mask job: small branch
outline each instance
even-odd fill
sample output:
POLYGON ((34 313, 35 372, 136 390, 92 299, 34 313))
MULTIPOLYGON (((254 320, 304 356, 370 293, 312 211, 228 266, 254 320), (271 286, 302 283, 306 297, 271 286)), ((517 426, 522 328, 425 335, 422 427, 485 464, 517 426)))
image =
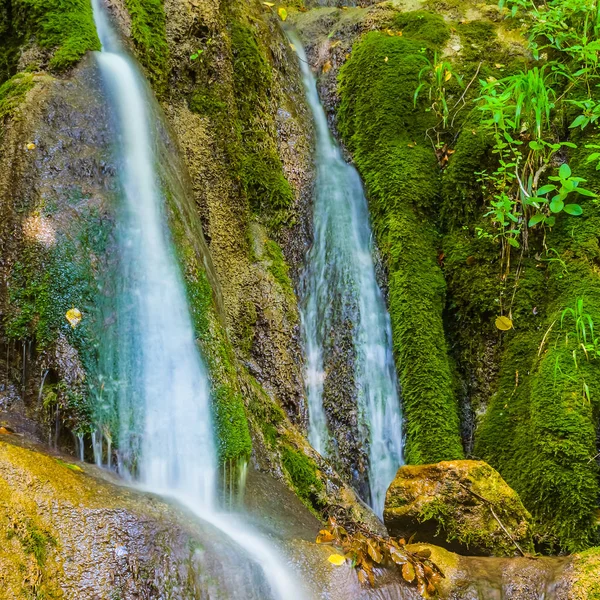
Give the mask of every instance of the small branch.
MULTIPOLYGON (((477 77, 479 73, 481 67, 484 61, 481 61, 478 66, 476 72, 473 77, 465 88, 462 95, 459 98, 451 110, 454 111, 460 102, 464 102, 464 98, 467 92, 477 77)), ((459 111, 457 111, 454 115, 450 126, 453 127, 454 121, 459 111)))
POLYGON ((542 341, 538 350, 538 357, 540 356, 547 337, 556 322, 556 320, 555 319, 545 333, 543 337, 542 341))
POLYGON ((459 483, 460 486, 473 495, 487 504, 489 509, 491 513, 502 529, 506 535, 515 546, 523 558, 525 554, 517 542, 508 531, 494 511, 493 509, 492 502, 480 495, 475 492, 460 482, 459 483))
POLYGON ((532 185, 533 189, 537 190, 538 186, 539 178, 548 167, 548 163, 545 163, 537 170, 534 176, 532 185))

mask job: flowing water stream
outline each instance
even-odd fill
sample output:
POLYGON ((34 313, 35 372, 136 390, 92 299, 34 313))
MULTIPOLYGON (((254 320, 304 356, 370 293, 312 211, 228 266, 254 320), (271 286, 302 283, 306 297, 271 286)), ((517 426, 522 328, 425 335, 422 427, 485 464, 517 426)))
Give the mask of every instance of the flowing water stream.
POLYGON ((326 347, 336 328, 345 327, 352 331, 354 381, 359 415, 359 434, 367 448, 370 503, 376 513, 382 516, 386 491, 402 461, 402 420, 397 379, 391 344, 391 326, 384 299, 377 282, 373 257, 374 249, 367 202, 357 170, 344 161, 341 151, 329 130, 326 114, 320 101, 315 80, 302 45, 295 35, 289 34, 299 58, 306 92, 316 128, 316 182, 314 200, 314 241, 309 253, 304 277, 301 313, 307 360, 306 384, 309 404, 310 441, 321 454, 327 455, 335 442, 329 430, 324 405, 324 386, 328 373, 326 347))
MULTIPOLYGON (((217 455, 211 419, 210 389, 206 369, 197 348, 184 287, 167 222, 166 199, 157 170, 157 141, 153 124, 157 110, 151 92, 136 64, 124 50, 110 23, 101 0, 93 0, 94 16, 102 47, 97 59, 117 128, 122 203, 119 227, 120 269, 116 334, 110 353, 117 364, 119 384, 114 395, 119 427, 119 468, 122 473, 136 476, 146 489, 173 498, 228 536, 260 566, 273 598, 283 600, 305 597, 277 549, 268 539, 246 525, 239 516, 222 514, 216 502, 217 455)), ((265 585, 254 590, 249 580, 247 588, 227 590, 230 598, 265 598, 265 585)), ((102 435, 97 435, 94 443, 97 462, 102 462, 102 435)), ((236 570, 235 556, 225 556, 224 561, 230 570, 236 570)))

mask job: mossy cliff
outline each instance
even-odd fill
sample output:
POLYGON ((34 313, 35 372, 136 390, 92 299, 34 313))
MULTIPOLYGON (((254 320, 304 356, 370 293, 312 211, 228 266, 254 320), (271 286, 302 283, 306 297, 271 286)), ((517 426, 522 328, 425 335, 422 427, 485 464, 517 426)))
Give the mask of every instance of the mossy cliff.
POLYGON ((435 209, 439 186, 436 156, 422 134, 435 123, 430 115, 413 106, 412 95, 418 83, 418 74, 423 65, 423 50, 444 42, 449 33, 442 19, 436 19, 435 26, 414 27, 413 33, 400 36, 381 32, 368 33, 353 49, 351 57, 340 71, 340 87, 339 130, 349 149, 364 180, 369 199, 374 227, 388 273, 389 307, 406 423, 406 461, 415 464, 460 458, 463 452, 459 432, 458 408, 442 321, 445 287, 436 249, 436 233, 428 217, 435 209))
POLYGON ((63 71, 73 66, 90 50, 97 50, 100 46, 94 26, 91 3, 87 0, 1 0, 0 7, 0 84, 8 79, 25 66, 36 69, 48 68, 52 71, 63 71))
MULTIPOLYGON (((325 8, 294 16, 308 47, 311 62, 320 72, 320 92, 365 182, 377 239, 389 276, 389 304, 405 412, 408 462, 441 459, 443 452, 461 454, 459 426, 466 451, 489 462, 520 495, 536 521, 538 547, 545 551, 582 549, 596 542, 598 493, 596 432, 598 428, 597 361, 578 348, 575 319, 567 314, 561 327, 562 312, 568 307, 597 323, 597 206, 593 200, 583 199, 583 217, 561 216, 545 236, 532 234, 525 252, 512 251, 511 270, 503 270, 499 243, 484 214, 489 211, 480 180, 482 171, 496 168, 490 139, 473 104, 478 79, 492 81, 526 68, 531 60, 516 21, 506 20, 496 6, 429 3, 416 12, 404 12, 390 4, 344 10, 325 8), (464 80, 462 89, 451 76, 446 86, 453 118, 447 127, 441 127, 423 90, 415 108, 412 97, 419 83, 418 72, 438 52, 464 80), (504 334, 494 326, 497 316, 510 313, 514 328, 504 334)), ((558 115, 554 125, 561 140, 577 141, 579 148, 564 156, 576 174, 588 179, 586 186, 597 193, 599 182, 593 164, 585 164, 583 144, 593 142, 567 131, 569 115, 558 115)))

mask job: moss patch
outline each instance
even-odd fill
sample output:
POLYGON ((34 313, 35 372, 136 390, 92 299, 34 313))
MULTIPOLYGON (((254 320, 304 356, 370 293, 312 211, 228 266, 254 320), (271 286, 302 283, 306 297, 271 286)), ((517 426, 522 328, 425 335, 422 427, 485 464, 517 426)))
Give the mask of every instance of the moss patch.
POLYGON ((436 159, 428 142, 423 139, 425 130, 433 124, 431 114, 413 106, 413 93, 418 84, 418 74, 423 65, 422 55, 425 50, 422 40, 386 35, 375 32, 369 34, 354 48, 351 58, 340 72, 340 131, 353 154, 367 189, 376 235, 389 272, 389 306, 406 423, 406 460, 410 463, 426 463, 462 457, 458 412, 442 321, 445 285, 437 260, 436 235, 424 216, 432 210, 438 196, 439 183, 436 159))
POLYGON ((101 49, 94 24, 91 3, 87 0, 13 0, 9 4, 3 3, 4 14, 0 14, 0 32, 3 40, 0 46, 0 83, 15 74, 20 47, 33 43, 44 49, 49 51, 49 69, 56 71, 63 71, 75 65, 87 51, 101 49))
POLYGON ((299 497, 310 504, 315 508, 319 507, 318 495, 323 489, 323 484, 316 474, 316 467, 314 463, 302 453, 288 445, 284 445, 281 452, 282 464, 285 470, 289 476, 294 489, 299 497))
POLYGON ((0 122, 6 117, 11 117, 20 104, 22 103, 27 93, 35 84, 35 78, 33 74, 27 73, 18 73, 0 86, 0 122))
POLYGON ((231 37, 233 60, 234 94, 237 106, 242 144, 241 161, 241 182, 252 210, 265 213, 270 216, 274 224, 285 222, 287 218, 287 212, 294 200, 294 195, 291 187, 283 173, 282 164, 277 152, 274 137, 264 125, 269 107, 268 101, 272 82, 272 69, 251 28, 238 22, 234 22, 231 29, 231 37))
POLYGON ((169 49, 166 39, 165 16, 163 0, 125 0, 125 4, 131 17, 131 33, 138 57, 144 68, 152 86, 159 95, 165 93, 168 79, 168 65, 169 49))

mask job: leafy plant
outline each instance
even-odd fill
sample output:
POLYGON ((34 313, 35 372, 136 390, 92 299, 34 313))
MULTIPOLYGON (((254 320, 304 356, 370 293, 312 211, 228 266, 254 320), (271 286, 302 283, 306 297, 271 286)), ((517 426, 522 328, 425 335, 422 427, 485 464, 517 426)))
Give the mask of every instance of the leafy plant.
POLYGON ((334 517, 329 517, 328 526, 319 532, 315 542, 333 546, 337 551, 329 556, 329 560, 332 564, 340 566, 348 562, 356 569, 359 581, 363 584, 375 585, 375 567, 384 566, 399 569, 404 580, 409 583, 416 585, 418 591, 424 598, 433 598, 438 596, 438 585, 444 575, 431 559, 431 551, 427 548, 414 551, 408 549, 405 539, 383 538, 361 528, 353 533, 349 533, 334 517))
MULTIPOLYGON (((594 331, 594 322, 592 316, 588 313, 584 311, 584 299, 580 296, 576 301, 574 308, 568 307, 563 310, 561 314, 561 329, 564 329, 564 325, 567 318, 573 322, 576 341, 576 346, 572 351, 573 362, 576 370, 580 371, 577 358, 579 351, 582 351, 586 361, 595 360, 600 358, 600 337, 596 337, 594 331)), ((588 402, 590 401, 590 391, 584 376, 580 373, 583 395, 588 402)), ((569 344, 569 332, 566 332, 565 339, 565 343, 569 344)), ((555 370, 561 370, 558 361, 555 370)))
POLYGON ((443 128, 447 127, 450 114, 447 97, 447 85, 453 79, 458 82, 459 86, 464 87, 463 79, 454 71, 453 66, 450 62, 444 60, 440 60, 437 53, 435 53, 432 61, 425 56, 421 57, 426 63, 420 71, 418 75, 419 83, 414 93, 413 101, 415 106, 422 91, 427 94, 428 101, 432 104, 425 110, 432 111, 442 122, 443 128))

